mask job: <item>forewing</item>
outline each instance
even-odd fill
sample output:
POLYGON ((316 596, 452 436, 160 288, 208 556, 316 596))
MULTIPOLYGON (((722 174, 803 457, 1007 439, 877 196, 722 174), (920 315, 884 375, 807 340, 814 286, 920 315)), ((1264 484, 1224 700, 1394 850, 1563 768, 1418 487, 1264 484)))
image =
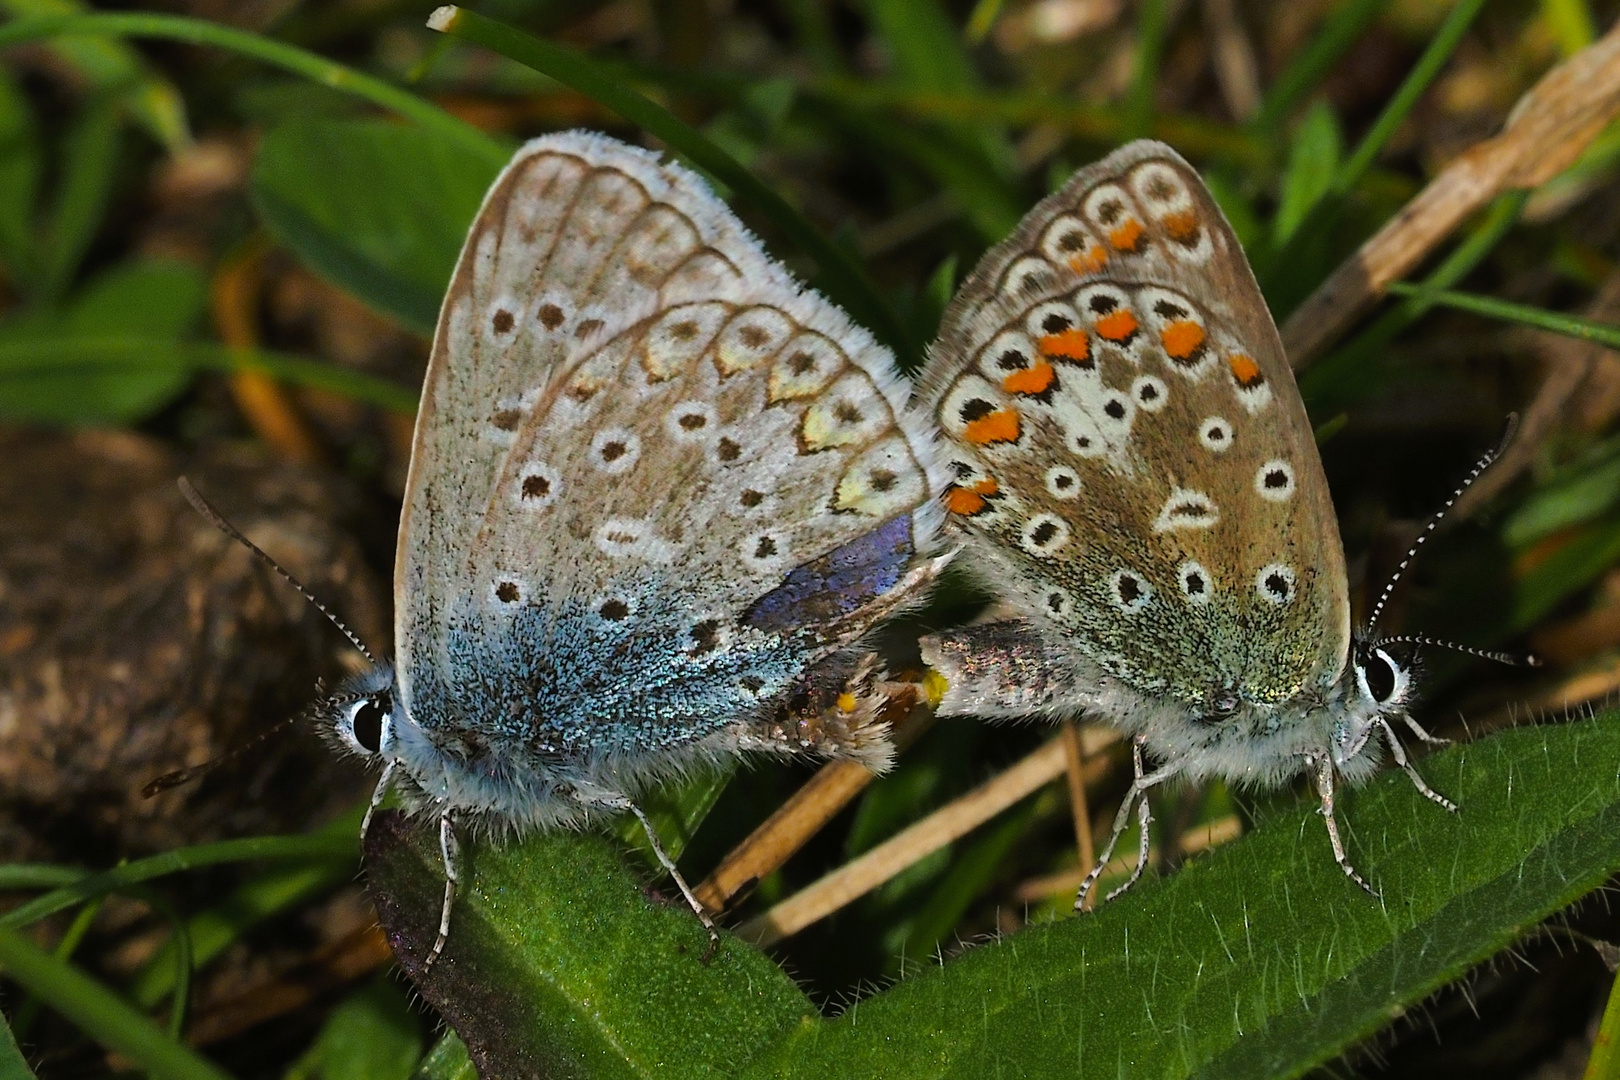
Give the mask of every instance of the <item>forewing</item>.
POLYGON ((944 501, 981 565, 1023 610, 1056 627, 1085 654, 1141 691, 1202 703, 1234 690, 1250 701, 1276 703, 1329 686, 1343 668, 1348 642, 1348 602, 1341 542, 1312 432, 1276 330, 1237 240, 1195 171, 1166 145, 1138 141, 1081 171, 1028 215, 1010 238, 986 255, 948 309, 925 376, 925 398, 943 433, 954 482, 944 501))
POLYGON ((401 641, 416 694, 447 714, 494 707, 528 719, 516 725, 544 750, 572 753, 571 742, 631 747, 654 737, 678 741, 732 722, 779 696, 807 665, 853 639, 920 585, 919 557, 937 529, 941 475, 925 418, 906 411, 908 389, 893 373, 890 354, 821 297, 801 289, 693 174, 605 137, 569 134, 539 139, 525 147, 493 188, 472 229, 440 320, 417 437, 401 543, 401 641))

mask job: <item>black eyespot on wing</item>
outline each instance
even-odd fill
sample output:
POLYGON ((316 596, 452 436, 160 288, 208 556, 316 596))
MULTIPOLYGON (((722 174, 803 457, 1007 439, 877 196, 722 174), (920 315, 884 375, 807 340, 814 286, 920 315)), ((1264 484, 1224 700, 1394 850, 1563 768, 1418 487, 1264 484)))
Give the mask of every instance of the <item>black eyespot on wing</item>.
POLYGON ((1141 582, 1133 575, 1127 573, 1119 575, 1116 584, 1116 588, 1119 601, 1123 604, 1128 605, 1138 600, 1142 595, 1141 582))
POLYGON ((1072 326, 1071 320, 1062 314, 1054 312, 1045 316, 1041 324, 1041 328, 1045 333, 1055 335, 1067 330, 1072 326))
POLYGON ((387 702, 378 696, 366 700, 356 710, 352 719, 352 731, 356 743, 369 754, 377 754, 380 749, 383 723, 388 713, 387 702))

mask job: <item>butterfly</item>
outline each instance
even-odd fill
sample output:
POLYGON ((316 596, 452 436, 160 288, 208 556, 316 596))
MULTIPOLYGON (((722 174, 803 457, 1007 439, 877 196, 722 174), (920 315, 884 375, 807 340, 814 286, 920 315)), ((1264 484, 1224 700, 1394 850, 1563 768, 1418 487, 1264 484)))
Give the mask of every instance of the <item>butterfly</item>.
POLYGON ((495 181, 471 227, 441 310, 417 419, 394 570, 396 656, 349 680, 315 710, 334 744, 383 767, 372 810, 393 785, 417 811, 438 816, 446 894, 432 960, 444 948, 457 878, 456 821, 471 818, 520 830, 577 825, 611 812, 633 812, 694 910, 711 926, 634 801, 641 789, 690 765, 756 751, 850 757, 881 769, 893 751, 873 708, 846 685, 872 667, 854 647, 872 624, 921 597, 943 562, 931 554, 944 516, 937 497, 947 482, 930 428, 885 349, 821 296, 798 285, 693 172, 605 136, 571 131, 528 142, 495 181))
POLYGON ((1392 639, 1353 629, 1344 554, 1321 460, 1274 322, 1234 233, 1196 172, 1167 145, 1140 140, 1079 171, 983 258, 948 307, 922 379, 927 408, 943 434, 951 481, 944 498, 964 558, 1008 603, 1017 616, 931 636, 922 642, 924 659, 946 682, 940 711, 988 716, 1091 717, 1132 736, 1135 775, 1098 863, 1088 871, 1075 902, 1080 909, 1137 806, 1142 850, 1127 889, 1147 862, 1149 790, 1174 777, 1272 787, 1306 772, 1314 778, 1334 857, 1349 878, 1372 892, 1346 855, 1333 812, 1336 783, 1365 781, 1379 765, 1385 745, 1423 795, 1451 811, 1457 807, 1424 783, 1395 734, 1397 721, 1423 741, 1436 741, 1408 713, 1413 673, 1392 639))

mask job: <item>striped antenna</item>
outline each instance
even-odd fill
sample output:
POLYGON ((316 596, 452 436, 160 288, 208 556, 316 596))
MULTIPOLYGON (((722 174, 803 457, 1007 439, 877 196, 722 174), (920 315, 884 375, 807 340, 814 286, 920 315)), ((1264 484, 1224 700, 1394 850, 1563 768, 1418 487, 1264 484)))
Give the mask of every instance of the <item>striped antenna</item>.
POLYGON ((1517 413, 1509 415, 1505 430, 1497 445, 1481 457, 1464 480, 1428 522, 1408 550, 1386 585, 1374 606, 1367 624, 1369 635, 1374 630, 1394 590, 1420 550, 1462 495, 1501 455, 1511 440, 1518 425, 1517 413))

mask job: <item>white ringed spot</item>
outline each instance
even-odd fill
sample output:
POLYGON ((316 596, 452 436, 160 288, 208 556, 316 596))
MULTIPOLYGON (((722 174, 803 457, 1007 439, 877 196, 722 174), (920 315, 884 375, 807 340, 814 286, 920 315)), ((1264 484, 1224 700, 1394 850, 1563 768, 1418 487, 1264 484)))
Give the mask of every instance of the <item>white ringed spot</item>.
POLYGON ((1207 449, 1216 453, 1223 453, 1231 447, 1233 440, 1233 427, 1225 418, 1218 416, 1209 416, 1201 422, 1199 430, 1199 441, 1207 449))
POLYGON ((1197 561, 1189 559, 1181 564, 1177 572, 1177 579, 1184 597, 1195 606, 1203 606, 1209 603, 1213 590, 1213 580, 1207 569, 1197 561))
POLYGON ((1021 546, 1029 553, 1039 556, 1048 556, 1054 554, 1066 544, 1070 536, 1070 526, 1061 518, 1051 513, 1041 513, 1032 516, 1024 524, 1020 539, 1021 546))
POLYGON ((640 457, 641 442, 636 434, 625 428, 615 427, 600 431, 592 438, 590 450, 592 463, 601 471, 614 475, 621 474, 632 468, 640 457))
POLYGON ((552 505, 560 495, 561 479, 549 465, 539 462, 530 462, 521 470, 514 494, 519 505, 527 509, 540 509, 552 505))
POLYGON ((1255 586, 1260 597, 1276 607, 1285 604, 1294 599, 1296 588, 1296 575, 1292 568, 1282 563, 1273 563, 1261 568, 1255 578, 1255 586))
POLYGON ((1254 490, 1263 498, 1272 502, 1285 502, 1291 498, 1296 489, 1295 474, 1290 463, 1282 459, 1273 459, 1262 464, 1255 475, 1254 490))
POLYGON ((746 535, 739 543, 738 549, 746 567, 756 573, 771 573, 782 567, 787 560, 786 540, 781 536, 771 532, 746 535))
POLYGON ((1042 600, 1042 609, 1050 617, 1058 619, 1067 619, 1073 610, 1073 599, 1070 593, 1063 589, 1054 587, 1047 590, 1042 600))
POLYGON ((1133 571, 1126 569, 1121 569, 1114 572, 1110 577, 1107 584, 1108 598, 1116 609, 1128 615, 1134 615, 1147 606, 1153 596, 1153 588, 1145 578, 1133 571))
POLYGON ((1159 411, 1168 403, 1168 390, 1163 380, 1151 375, 1142 375, 1134 381, 1131 388, 1131 396, 1143 411, 1151 413, 1159 411))
POLYGON ((1218 507, 1212 498, 1204 492, 1191 489, 1176 487, 1163 506, 1152 527, 1154 532, 1161 532, 1210 528, 1218 522, 1220 517, 1218 507))
POLYGON ((679 442, 694 443, 706 441, 718 426, 718 416, 713 406, 706 401, 688 400, 676 404, 668 413, 665 423, 666 429, 672 438, 679 442))
POLYGON ((1055 465, 1047 470, 1045 477, 1045 487, 1049 494, 1060 500, 1068 500, 1077 498, 1081 490, 1081 479, 1076 470, 1064 465, 1055 465))
POLYGON ((678 547, 657 536, 648 521, 637 519, 611 518, 598 527, 593 537, 594 546, 610 557, 621 558, 636 558, 653 563, 666 564, 674 560, 678 547))

